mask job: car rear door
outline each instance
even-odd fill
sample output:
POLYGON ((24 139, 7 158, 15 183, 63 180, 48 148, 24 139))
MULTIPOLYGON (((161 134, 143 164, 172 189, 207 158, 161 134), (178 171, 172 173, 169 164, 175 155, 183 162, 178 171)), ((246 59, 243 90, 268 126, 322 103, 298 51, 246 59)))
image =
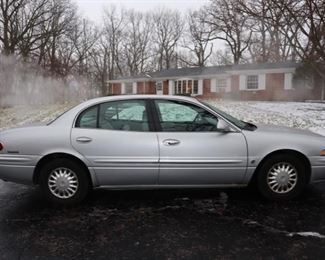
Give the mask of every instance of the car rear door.
POLYGON ((159 153, 156 133, 152 131, 149 120, 147 100, 132 100, 126 100, 112 101, 96 105, 85 110, 77 118, 75 127, 72 128, 71 137, 72 146, 88 160, 90 165, 95 171, 97 179, 100 185, 106 185, 110 186, 115 185, 121 186, 140 185, 153 185, 157 183, 159 153))
POLYGON ((160 100, 155 100, 155 107, 157 111, 157 117, 159 120, 160 130, 158 136, 160 159, 159 185, 215 185, 222 185, 241 184, 246 173, 247 161, 247 148, 244 135, 239 131, 228 132, 226 133, 217 128, 221 119, 200 107, 193 104, 182 102, 162 99, 160 100))

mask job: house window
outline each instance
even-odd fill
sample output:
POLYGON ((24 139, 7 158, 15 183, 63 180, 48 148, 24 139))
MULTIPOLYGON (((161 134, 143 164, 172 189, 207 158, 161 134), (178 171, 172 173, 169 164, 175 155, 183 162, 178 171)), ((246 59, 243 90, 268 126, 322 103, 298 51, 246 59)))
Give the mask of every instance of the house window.
POLYGON ((198 94, 198 80, 193 80, 193 94, 198 94))
POLYGON ((133 84, 130 82, 126 83, 125 84, 125 94, 132 94, 133 92, 133 84))
POLYGON ((186 90, 187 85, 187 81, 185 80, 183 80, 182 91, 183 94, 187 93, 187 88, 186 90))
POLYGON ((247 76, 246 87, 248 89, 258 89, 258 75, 249 75, 247 76))
POLYGON ((217 82, 217 88, 226 88, 227 86, 227 80, 225 79, 218 79, 217 82))
POLYGON ((180 81, 177 82, 178 89, 177 94, 182 93, 182 82, 180 81))
POLYGON ((175 82, 175 94, 194 94, 194 95, 198 94, 198 80, 178 80, 176 81, 175 82))

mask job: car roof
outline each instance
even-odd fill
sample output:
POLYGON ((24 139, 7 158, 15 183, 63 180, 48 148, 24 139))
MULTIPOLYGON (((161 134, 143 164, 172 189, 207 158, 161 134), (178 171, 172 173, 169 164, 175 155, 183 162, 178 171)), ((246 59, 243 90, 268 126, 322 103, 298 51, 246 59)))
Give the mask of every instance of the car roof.
POLYGON ((85 101, 88 103, 96 103, 108 101, 118 100, 137 99, 173 99, 173 100, 177 99, 186 101, 196 101, 196 98, 187 96, 173 95, 158 95, 154 94, 150 95, 147 94, 143 95, 136 94, 134 95, 115 95, 102 97, 90 99, 91 100, 85 101))
POLYGON ((196 98, 184 96, 168 95, 111 95, 113 96, 108 96, 96 98, 91 99, 79 104, 65 113, 61 116, 52 122, 51 124, 56 125, 64 125, 68 122, 69 122, 73 121, 77 114, 78 114, 83 110, 94 105, 99 104, 105 102, 122 100, 139 99, 161 99, 170 100, 187 101, 189 102, 198 104, 199 102, 196 98))

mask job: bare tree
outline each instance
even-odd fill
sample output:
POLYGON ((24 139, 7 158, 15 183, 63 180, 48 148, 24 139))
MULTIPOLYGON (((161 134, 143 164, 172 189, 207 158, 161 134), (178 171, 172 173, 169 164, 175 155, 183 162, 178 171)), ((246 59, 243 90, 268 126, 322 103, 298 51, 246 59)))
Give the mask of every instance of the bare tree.
POLYGON ((204 21, 202 17, 200 17, 200 12, 194 11, 190 11, 186 17, 187 21, 187 26, 186 31, 184 35, 184 41, 182 47, 188 50, 189 54, 187 58, 181 56, 180 58, 186 65, 191 66, 198 66, 200 67, 205 66, 213 51, 213 45, 210 40, 212 36, 212 31, 207 28, 207 24, 204 21))
POLYGON ((67 76, 71 72, 73 68, 76 68, 78 74, 81 75, 87 72, 87 57, 98 38, 98 33, 93 25, 88 20, 80 18, 69 33, 60 39, 60 47, 58 50, 58 57, 62 62, 62 66, 63 70, 62 72, 62 76, 67 76))
POLYGON ((36 28, 46 20, 44 20, 45 14, 51 12, 48 0, 0 0, 0 40, 3 46, 3 53, 7 55, 14 54, 18 45, 20 44, 25 47, 23 54, 26 57, 32 48, 31 46, 41 37, 43 37, 36 28))
POLYGON ((168 69, 172 67, 173 60, 175 62, 174 65, 177 66, 177 57, 176 52, 177 44, 179 40, 182 35, 183 27, 183 22, 181 16, 179 12, 166 9, 161 9, 153 13, 153 17, 155 33, 154 36, 156 47, 156 51, 158 58, 158 69, 168 69))
POLYGON ((205 6, 204 11, 205 15, 204 20, 205 23, 210 26, 210 30, 214 33, 212 39, 216 39, 224 41, 226 45, 230 50, 233 56, 233 62, 236 64, 240 62, 242 58, 244 53, 249 46, 252 35, 252 31, 250 27, 249 19, 248 15, 240 11, 240 3, 236 0, 211 0, 209 5, 205 6))
POLYGON ((141 73, 147 70, 147 60, 153 56, 150 49, 152 34, 151 17, 147 14, 143 14, 138 12, 132 11, 127 11, 126 14, 126 20, 127 24, 125 28, 123 40, 123 52, 127 68, 128 66, 128 74, 132 75, 141 73))
POLYGON ((325 13, 325 2, 321 0, 285 0, 281 1, 271 0, 266 4, 270 7, 267 12, 261 12, 255 9, 256 1, 251 1, 249 7, 246 9, 250 15, 264 20, 267 27, 274 28, 275 36, 273 44, 274 48, 280 50, 283 56, 282 60, 287 60, 290 56, 292 60, 297 58, 305 63, 306 68, 302 71, 310 71, 309 67, 318 74, 321 79, 322 85, 322 91, 321 98, 325 99, 325 13))
POLYGON ((93 71, 93 79, 101 84, 100 85, 100 86, 102 94, 105 95, 107 94, 107 83, 109 71, 109 65, 110 57, 111 53, 109 47, 103 38, 103 36, 101 36, 99 40, 96 44, 92 49, 89 56, 93 71))
POLYGON ((125 25, 125 20, 124 15, 125 11, 123 10, 118 11, 115 6, 110 6, 110 8, 104 10, 104 31, 103 29, 105 45, 108 46, 110 54, 109 57, 109 61, 108 66, 109 64, 108 77, 109 79, 113 79, 117 77, 117 75, 123 75, 123 69, 121 65, 121 54, 120 56, 122 46, 123 32, 125 25))
POLYGON ((291 30, 297 35, 297 31, 295 25, 292 23, 288 23, 284 22, 284 14, 279 7, 270 1, 264 0, 253 0, 249 1, 243 0, 239 0, 240 4, 240 8, 242 12, 248 15, 253 33, 248 49, 253 62, 276 62, 290 60, 295 60, 295 50, 283 33, 281 32, 291 30))

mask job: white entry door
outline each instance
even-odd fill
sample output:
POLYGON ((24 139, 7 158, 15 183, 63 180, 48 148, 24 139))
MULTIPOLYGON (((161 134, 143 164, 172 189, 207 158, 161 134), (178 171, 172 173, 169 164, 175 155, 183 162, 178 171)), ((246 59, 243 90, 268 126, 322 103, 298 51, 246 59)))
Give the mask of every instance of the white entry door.
POLYGON ((156 94, 159 95, 163 95, 163 82, 161 81, 159 82, 157 82, 156 85, 156 94))

